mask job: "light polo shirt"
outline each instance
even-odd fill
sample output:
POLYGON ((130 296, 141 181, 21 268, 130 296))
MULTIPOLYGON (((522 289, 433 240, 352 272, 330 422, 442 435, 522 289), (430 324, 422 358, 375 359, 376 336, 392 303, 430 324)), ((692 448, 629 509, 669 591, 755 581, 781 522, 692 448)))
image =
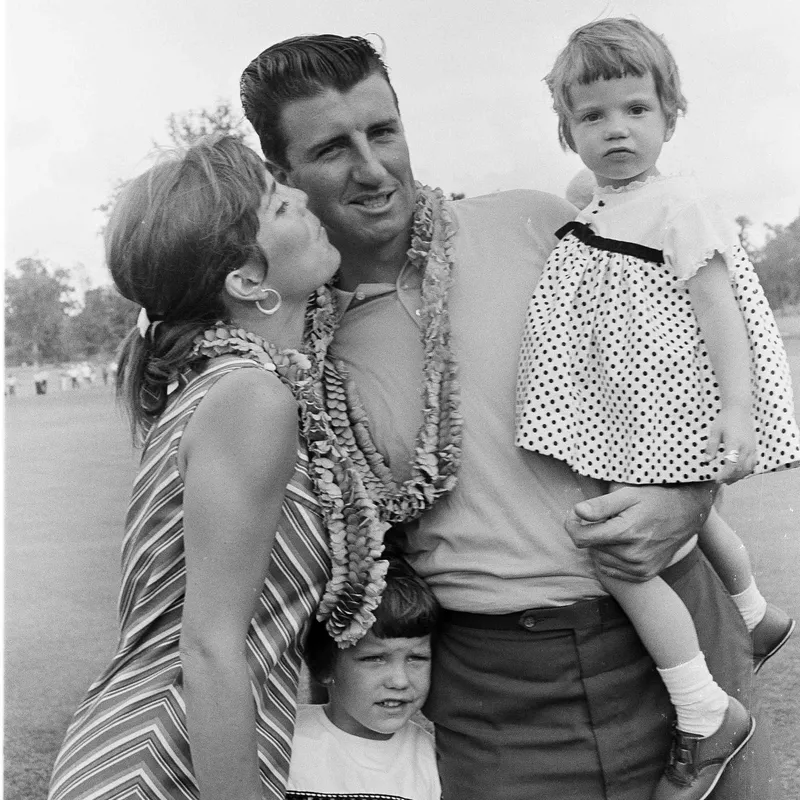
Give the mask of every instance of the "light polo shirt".
MULTIPOLYGON (((449 303, 464 422, 463 451, 457 489, 437 503, 409 532, 409 558, 416 570, 429 582, 445 608, 482 613, 506 613, 527 608, 560 605, 606 593, 595 577, 587 552, 577 550, 563 525, 574 503, 603 491, 599 485, 574 475, 565 463, 515 447, 515 390, 519 347, 530 295, 556 239, 553 232, 575 216, 575 208, 554 196, 532 191, 510 191, 447 204, 458 229, 454 241, 454 280, 449 303)), ((420 335, 421 275, 406 265, 395 284, 361 284, 352 295, 341 293, 350 301, 331 348, 332 357, 345 361, 365 408, 375 442, 398 481, 407 479, 423 408, 421 390, 423 352, 420 335)))

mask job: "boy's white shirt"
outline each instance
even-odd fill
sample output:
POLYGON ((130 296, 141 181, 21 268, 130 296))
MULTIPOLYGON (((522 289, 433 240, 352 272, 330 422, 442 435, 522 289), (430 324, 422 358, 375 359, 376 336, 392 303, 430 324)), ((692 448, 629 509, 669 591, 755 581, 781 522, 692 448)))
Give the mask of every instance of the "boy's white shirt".
POLYGON ((407 800, 441 800, 441 787, 437 770, 433 737, 415 722, 409 722, 388 740, 371 740, 349 734, 337 728, 327 717, 322 705, 299 705, 292 747, 292 756, 288 786, 289 791, 323 794, 329 796, 380 795, 407 800))

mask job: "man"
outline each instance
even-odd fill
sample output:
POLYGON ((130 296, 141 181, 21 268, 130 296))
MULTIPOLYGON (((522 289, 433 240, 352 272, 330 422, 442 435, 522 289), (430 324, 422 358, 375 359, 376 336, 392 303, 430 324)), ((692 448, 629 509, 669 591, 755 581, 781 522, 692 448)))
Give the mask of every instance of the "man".
MULTIPOLYGON (((566 465, 514 447, 514 397, 518 344, 529 297, 560 226, 574 216, 574 207, 542 192, 515 191, 445 204, 431 192, 416 191, 397 101, 381 58, 365 40, 328 35, 296 38, 269 48, 251 63, 242 75, 242 101, 276 179, 305 191, 342 257, 338 288, 346 308, 331 353, 344 362, 367 414, 372 437, 398 482, 412 477, 418 496, 434 489, 418 486, 432 466, 430 453, 414 445, 422 414, 448 414, 450 394, 436 394, 450 349, 458 359, 463 437, 458 486, 409 528, 405 550, 414 567, 430 583, 447 612, 435 655, 432 693, 425 711, 435 723, 444 797, 521 800, 537 797, 647 799, 668 758, 671 708, 650 660, 624 616, 598 583, 593 566, 632 579, 662 572, 692 609, 712 671, 723 688, 749 701, 750 655, 746 629, 721 585, 697 551, 664 571, 674 552, 695 533, 707 513, 713 495, 705 486, 624 488, 604 496, 605 488, 572 474, 566 465), (431 309, 446 295, 453 336, 437 332, 431 309), (452 272, 452 289, 446 279, 422 281, 444 265, 452 272), (577 550, 572 539, 598 549, 594 566, 586 550, 577 550)), ((715 798, 769 797, 764 761, 753 746, 726 771, 715 798)), ((445 429, 438 454, 452 446, 445 429)))

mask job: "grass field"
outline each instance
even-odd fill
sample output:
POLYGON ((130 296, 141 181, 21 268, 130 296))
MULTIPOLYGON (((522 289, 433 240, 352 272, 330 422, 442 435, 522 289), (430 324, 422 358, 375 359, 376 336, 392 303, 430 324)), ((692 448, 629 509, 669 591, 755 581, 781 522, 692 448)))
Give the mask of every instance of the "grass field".
MULTIPOLYGON (((125 421, 116 413, 110 388, 98 386, 34 397, 26 382, 17 396, 6 400, 5 680, 5 797, 9 800, 44 800, 51 765, 69 720, 88 685, 109 659, 116 641, 116 602, 122 522, 136 462, 125 421)), ((797 574, 800 561, 800 469, 763 478, 754 478, 730 488, 725 500, 725 515, 746 539, 762 592, 800 619, 800 591, 797 574)), ((761 715, 770 718, 775 755, 779 767, 777 799, 794 800, 800 797, 800 638, 799 634, 759 675, 761 715)), ((795 395, 800 399, 800 337, 787 340, 795 383, 795 395)))

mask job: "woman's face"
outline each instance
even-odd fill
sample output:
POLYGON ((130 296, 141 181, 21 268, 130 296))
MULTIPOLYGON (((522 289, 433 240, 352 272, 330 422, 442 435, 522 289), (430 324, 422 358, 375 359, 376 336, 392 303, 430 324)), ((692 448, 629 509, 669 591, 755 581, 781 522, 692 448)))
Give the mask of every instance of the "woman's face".
POLYGON ((317 218, 307 208, 307 197, 304 192, 275 182, 268 176, 269 185, 264 195, 259 211, 260 228, 256 239, 267 260, 267 283, 285 298, 304 298, 331 278, 339 267, 340 256, 337 250, 330 244, 325 230, 317 218))

